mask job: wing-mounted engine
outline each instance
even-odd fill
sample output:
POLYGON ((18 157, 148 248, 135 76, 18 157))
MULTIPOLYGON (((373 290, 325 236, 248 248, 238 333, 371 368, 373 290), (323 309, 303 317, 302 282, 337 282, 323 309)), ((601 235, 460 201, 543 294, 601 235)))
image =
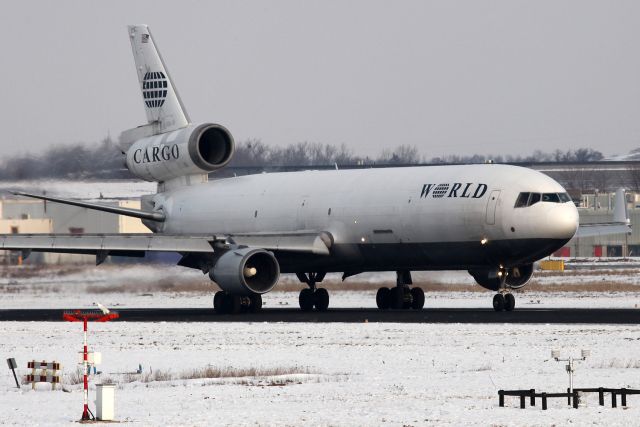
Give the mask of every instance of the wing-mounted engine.
MULTIPOLYGON (((507 269, 507 275, 505 284, 507 288, 518 289, 526 285, 533 275, 533 264, 527 264, 525 265, 512 267, 507 269)), ((500 280, 498 267, 478 270, 469 270, 469 273, 479 285, 488 290, 497 291, 500 289, 500 280)))
POLYGON ((279 278, 280 270, 278 262, 272 252, 262 249, 244 247, 246 248, 233 249, 226 252, 218 259, 209 273, 210 278, 219 285, 221 289, 232 294, 242 295, 263 294, 273 289, 279 278))
POLYGON ((197 125, 191 124, 181 129, 166 133, 145 137, 133 143, 126 153, 126 166, 136 176, 144 180, 162 182, 183 176, 206 174, 223 167, 231 160, 234 150, 234 141, 230 132, 224 126, 209 123, 197 125))
POLYGON ((533 264, 528 264, 526 265, 518 266, 508 269, 508 273, 506 281, 507 286, 512 289, 518 289, 524 287, 528 283, 531 278, 533 274, 533 264))

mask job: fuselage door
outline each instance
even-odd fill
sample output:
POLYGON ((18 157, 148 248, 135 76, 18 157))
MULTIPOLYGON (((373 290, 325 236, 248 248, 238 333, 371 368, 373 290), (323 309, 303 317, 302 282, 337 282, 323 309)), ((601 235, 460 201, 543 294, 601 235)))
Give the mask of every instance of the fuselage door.
POLYGON ((494 225, 496 218, 496 209, 501 190, 495 190, 491 192, 491 193, 488 199, 486 211, 486 223, 490 225, 494 225))

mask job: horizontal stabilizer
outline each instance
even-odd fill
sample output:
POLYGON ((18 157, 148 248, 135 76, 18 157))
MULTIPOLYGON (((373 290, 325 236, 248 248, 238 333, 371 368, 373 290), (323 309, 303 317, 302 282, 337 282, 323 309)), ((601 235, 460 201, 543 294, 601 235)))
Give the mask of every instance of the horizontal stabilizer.
POLYGON ((34 198, 48 201, 58 203, 70 205, 84 208, 116 214, 131 217, 159 222, 163 222, 165 220, 165 216, 159 212, 149 212, 136 209, 103 205, 103 204, 78 201, 47 196, 12 191, 11 194, 34 198))

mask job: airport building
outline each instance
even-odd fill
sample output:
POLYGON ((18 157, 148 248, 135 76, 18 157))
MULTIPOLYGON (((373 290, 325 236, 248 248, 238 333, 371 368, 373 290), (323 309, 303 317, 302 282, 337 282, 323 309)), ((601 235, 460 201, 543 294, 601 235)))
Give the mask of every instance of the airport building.
MULTIPOLYGON (((632 233, 578 238, 574 238, 563 248, 556 252, 555 256, 570 257, 635 257, 640 256, 640 193, 627 193, 627 209, 632 228, 632 233)), ((612 220, 614 204, 614 193, 583 195, 578 206, 581 224, 610 222, 612 220)))

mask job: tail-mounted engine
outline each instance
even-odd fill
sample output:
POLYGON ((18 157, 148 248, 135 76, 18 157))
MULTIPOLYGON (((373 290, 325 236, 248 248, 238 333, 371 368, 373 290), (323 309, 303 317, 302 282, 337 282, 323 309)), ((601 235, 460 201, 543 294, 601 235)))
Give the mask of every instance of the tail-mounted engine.
POLYGON ((171 132, 150 136, 138 140, 126 151, 126 166, 136 176, 144 180, 162 182, 182 176, 208 173, 223 167, 231 160, 234 150, 234 141, 232 135, 225 127, 215 124, 204 124, 196 125, 192 124, 171 132))
POLYGON ((272 253, 263 249, 253 248, 242 248, 228 251, 221 256, 209 272, 210 278, 219 285, 221 289, 230 293, 240 295, 263 294, 273 289, 279 278, 280 270, 278 262, 272 253))
MULTIPOLYGON (((506 271, 507 275, 505 281, 506 287, 512 289, 519 289, 526 285, 533 275, 533 264, 529 264, 525 265, 508 268, 506 271)), ((481 286, 489 290, 496 291, 500 290, 500 278, 498 272, 498 268, 486 268, 488 269, 476 270, 469 270, 469 274, 471 274, 476 282, 481 286)))

